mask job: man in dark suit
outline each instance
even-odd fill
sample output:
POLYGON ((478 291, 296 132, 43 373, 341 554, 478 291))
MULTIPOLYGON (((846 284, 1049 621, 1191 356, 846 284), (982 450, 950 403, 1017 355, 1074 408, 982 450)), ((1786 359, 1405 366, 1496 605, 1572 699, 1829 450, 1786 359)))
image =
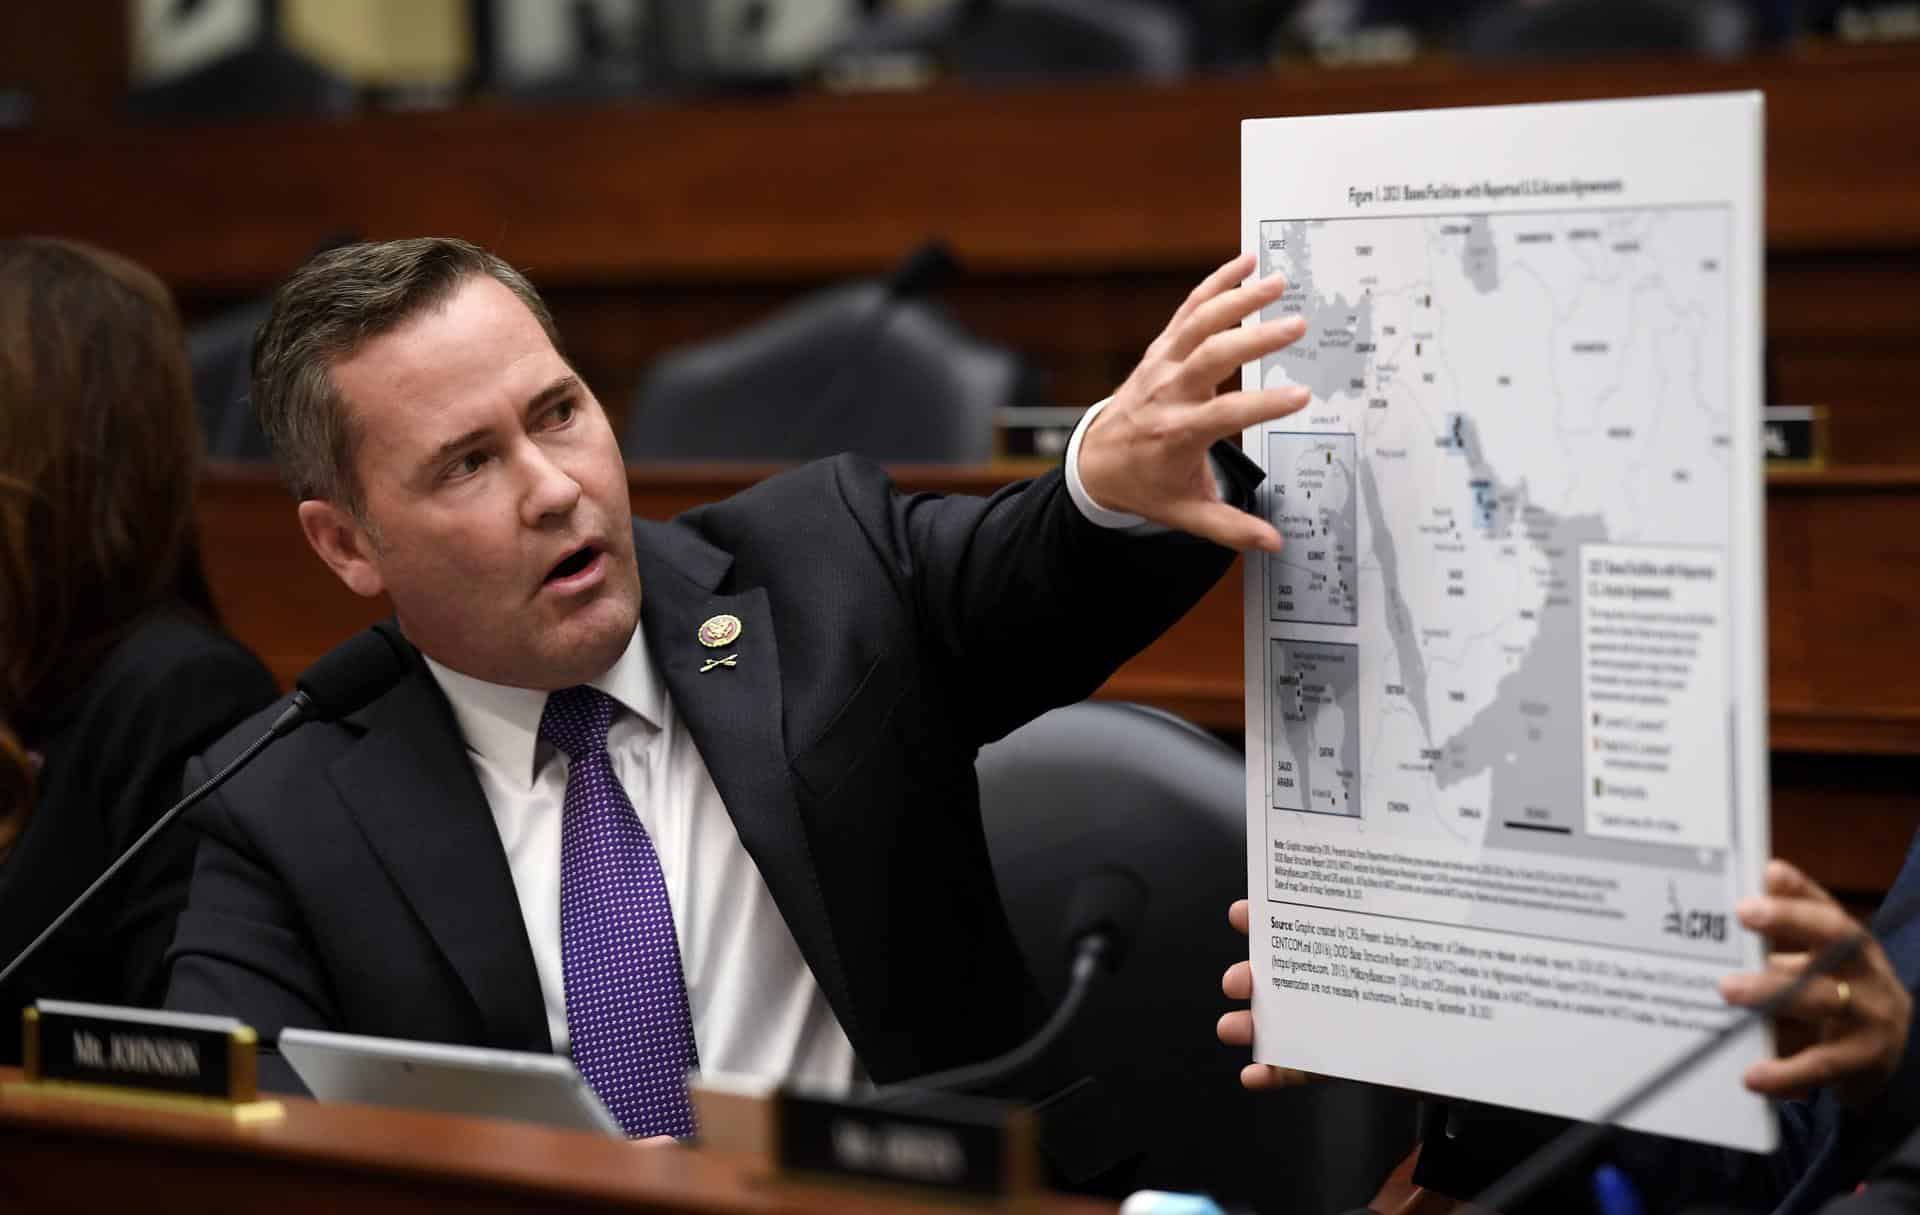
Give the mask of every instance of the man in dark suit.
MULTIPOLYGON (((665 524, 630 521, 624 467, 601 407, 564 361, 538 295, 508 266, 463 242, 429 240, 353 246, 316 257, 284 286, 255 349, 254 396, 313 549, 354 592, 388 596, 421 661, 397 687, 346 721, 296 734, 209 801, 194 888, 174 945, 171 1005, 236 1014, 270 1037, 289 1025, 571 1054, 632 1135, 683 1134, 691 1126, 680 1078, 689 1065, 837 1083, 890 1082, 1000 1052, 1034 1027, 1039 1009, 993 888, 971 766, 977 747, 1050 707, 1083 697, 1189 607, 1245 547, 1278 548, 1273 528, 1222 500, 1206 456, 1211 442, 1304 405, 1299 388, 1213 394, 1237 367, 1299 338, 1300 318, 1239 325, 1279 296, 1277 280, 1241 285, 1252 259, 1236 259, 1198 286, 1129 380, 1076 435, 1065 469, 985 499, 898 495, 879 469, 850 457, 806 466, 665 524)), ((217 767, 259 723, 249 723, 204 759, 217 767)))

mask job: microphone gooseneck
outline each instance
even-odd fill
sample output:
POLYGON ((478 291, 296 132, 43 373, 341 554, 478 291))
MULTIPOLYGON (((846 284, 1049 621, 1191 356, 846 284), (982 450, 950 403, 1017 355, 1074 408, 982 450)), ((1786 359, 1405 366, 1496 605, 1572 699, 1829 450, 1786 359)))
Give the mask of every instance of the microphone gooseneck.
POLYGON ((86 904, 186 810, 225 783, 270 744, 309 721, 331 721, 363 707, 398 682, 408 668, 407 647, 392 624, 383 622, 359 633, 316 661, 297 681, 297 690, 286 708, 263 733, 221 769, 161 815, 11 961, 0 972, 0 985, 13 975, 86 904))
POLYGON ((1046 1023, 1026 1041, 999 1056, 882 1087, 873 1096, 882 1100, 932 1092, 965 1093, 1014 1075, 1042 1056, 1065 1032, 1077 1016, 1098 976, 1117 970, 1131 946, 1148 900, 1148 887, 1139 874, 1123 866, 1109 865, 1093 869, 1079 880, 1067 911, 1067 932, 1071 958, 1067 990, 1046 1023))
POLYGON ((218 787, 249 762, 263 749, 294 726, 281 727, 279 720, 272 727, 211 778, 163 814, 14 958, 0 973, 0 986, 22 966, 102 888, 128 864, 184 810, 218 787))
MULTIPOLYGON (((1472 1200, 1474 1206, 1496 1211, 1516 1206, 1595 1151, 1613 1131, 1612 1124, 1626 1118, 1743 1033, 1766 1022, 1807 989, 1813 980, 1830 973, 1856 955, 1873 937, 1866 929, 1830 943, 1816 954, 1790 984, 1765 1001, 1746 1010, 1625 1094, 1593 1119, 1571 1127, 1514 1167, 1472 1200)), ((1884 932, 1920 911, 1920 897, 1915 897, 1875 918, 1884 932)))

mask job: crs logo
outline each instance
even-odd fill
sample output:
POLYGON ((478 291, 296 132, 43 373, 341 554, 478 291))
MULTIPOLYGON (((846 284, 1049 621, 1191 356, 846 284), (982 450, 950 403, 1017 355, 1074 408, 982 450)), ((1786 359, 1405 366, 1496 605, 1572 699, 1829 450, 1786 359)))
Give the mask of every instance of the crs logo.
POLYGON ((1728 916, 1723 912, 1709 912, 1684 908, 1678 898, 1676 886, 1671 880, 1668 885, 1669 909, 1662 918, 1661 934, 1692 940, 1710 940, 1717 943, 1726 940, 1728 916))

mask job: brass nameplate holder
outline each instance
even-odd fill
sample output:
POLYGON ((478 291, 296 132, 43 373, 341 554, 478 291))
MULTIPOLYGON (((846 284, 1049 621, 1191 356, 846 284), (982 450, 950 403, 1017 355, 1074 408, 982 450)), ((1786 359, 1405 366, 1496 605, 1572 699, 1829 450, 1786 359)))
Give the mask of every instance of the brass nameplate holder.
POLYGON ((1028 1110, 985 1099, 926 1094, 824 1096, 758 1081, 709 1074, 693 1077, 691 1089, 699 1124, 699 1147, 744 1159, 771 1179, 805 1185, 914 1190, 921 1201, 932 1199, 1000 1210, 1023 1210, 1039 1192, 1034 1118, 1028 1110))
POLYGON ((41 999, 22 1013, 23 1080, 0 1085, 0 1098, 16 1094, 111 1103, 130 1107, 218 1116, 241 1124, 277 1120, 285 1113, 281 1102, 258 1098, 257 1036, 251 1028, 231 1018, 41 999))

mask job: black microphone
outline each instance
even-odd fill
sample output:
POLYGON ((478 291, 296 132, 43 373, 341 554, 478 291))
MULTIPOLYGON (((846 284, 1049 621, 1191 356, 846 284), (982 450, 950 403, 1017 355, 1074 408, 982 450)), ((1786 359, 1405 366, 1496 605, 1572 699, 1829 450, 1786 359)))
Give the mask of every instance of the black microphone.
POLYGON ((1078 971, 1082 955, 1090 955, 1109 972, 1117 971, 1134 943, 1150 894, 1145 880, 1133 869, 1119 865, 1103 865, 1081 876, 1067 909, 1064 941, 1078 971))
POLYGON ((801 404, 789 412, 794 421, 790 450, 804 450, 820 446, 809 437, 833 424, 850 403, 846 390, 868 366, 880 337, 903 303, 916 298, 954 278, 961 266, 947 243, 934 237, 912 250, 880 283, 880 289, 863 316, 853 320, 838 363, 813 392, 804 397, 801 404))
POLYGON ((1881 910, 1873 919, 1872 926, 1830 943, 1816 954, 1797 978, 1768 1000, 1751 1007, 1635 1087, 1592 1120, 1574 1125, 1510 1170, 1473 1199, 1473 1205, 1494 1212, 1516 1206, 1591 1156, 1612 1132, 1614 1124, 1646 1105, 1744 1032, 1769 1021, 1819 977, 1830 973, 1854 957, 1875 935, 1886 936, 1903 927, 1920 911, 1920 893, 1881 910))
POLYGON ((398 682, 410 665, 410 649, 392 622, 380 622, 345 641, 314 662, 296 681, 297 689, 288 708, 275 723, 274 729, 282 734, 307 721, 332 722, 363 707, 398 682))
POLYGON ((892 270, 885 281, 885 294, 895 299, 912 298, 944 284, 957 274, 960 264, 951 249, 942 239, 934 238, 923 243, 908 254, 904 260, 892 270))
POLYGON ((1014 1075, 1037 1059, 1059 1039, 1077 1015, 1098 976, 1116 971, 1133 943, 1149 897, 1149 886, 1137 872, 1124 866, 1108 865, 1093 869, 1079 880, 1068 906, 1065 934, 1071 957, 1069 987, 1047 1022, 1028 1041, 997 1057, 904 1081, 875 1090, 874 1099, 884 1099, 936 1092, 963 1093, 979 1089, 1014 1075))
POLYGON ((182 813, 223 784, 273 742, 309 721, 333 721, 364 706, 398 682, 410 665, 409 649, 392 622, 381 622, 354 636, 317 660, 296 682, 297 689, 288 706, 263 734, 213 776, 166 811, 42 931, 0 971, 0 986, 13 975, 74 915, 182 813))

